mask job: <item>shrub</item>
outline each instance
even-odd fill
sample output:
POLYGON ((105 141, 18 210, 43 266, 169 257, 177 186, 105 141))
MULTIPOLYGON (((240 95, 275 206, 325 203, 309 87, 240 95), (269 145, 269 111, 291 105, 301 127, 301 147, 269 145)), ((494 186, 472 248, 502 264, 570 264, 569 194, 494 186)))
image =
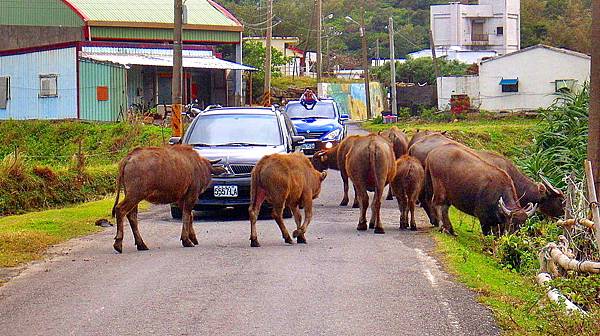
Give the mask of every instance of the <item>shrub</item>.
POLYGON ((15 151, 5 156, 0 163, 0 174, 6 177, 13 178, 19 181, 23 180, 25 177, 25 172, 26 168, 24 160, 22 156, 16 149, 15 151))
POLYGON ((35 166, 32 171, 35 175, 49 182, 55 182, 57 179, 56 173, 50 168, 46 166, 35 166))

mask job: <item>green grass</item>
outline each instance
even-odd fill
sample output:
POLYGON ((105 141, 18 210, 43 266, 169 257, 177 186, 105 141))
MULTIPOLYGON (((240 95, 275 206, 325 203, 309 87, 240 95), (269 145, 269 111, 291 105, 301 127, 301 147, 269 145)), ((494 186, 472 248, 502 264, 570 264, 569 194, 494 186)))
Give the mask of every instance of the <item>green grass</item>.
MULTIPOLYGON (((317 84, 316 78, 308 77, 299 77, 283 76, 281 77, 277 77, 272 79, 272 86, 283 90, 287 89, 291 87, 301 88, 305 88, 309 87, 316 88, 317 84)), ((341 83, 345 84, 350 83, 362 83, 362 80, 341 79, 337 78, 329 78, 325 77, 322 81, 324 82, 341 83)))
POLYGON ((40 258, 46 249, 52 245, 77 237, 100 231, 102 229, 94 225, 96 220, 103 218, 110 218, 110 213, 115 198, 108 198, 62 209, 50 210, 0 218, 0 267, 11 267, 40 258))
POLYGON ((521 153, 523 148, 530 144, 533 140, 539 121, 538 119, 522 118, 507 118, 495 120, 465 120, 454 122, 403 121, 393 124, 375 124, 370 122, 362 124, 365 129, 372 132, 377 132, 395 126, 405 130, 409 135, 413 134, 415 130, 428 130, 447 131, 449 136, 458 141, 467 145, 476 150, 491 150, 512 157, 516 157, 521 153))

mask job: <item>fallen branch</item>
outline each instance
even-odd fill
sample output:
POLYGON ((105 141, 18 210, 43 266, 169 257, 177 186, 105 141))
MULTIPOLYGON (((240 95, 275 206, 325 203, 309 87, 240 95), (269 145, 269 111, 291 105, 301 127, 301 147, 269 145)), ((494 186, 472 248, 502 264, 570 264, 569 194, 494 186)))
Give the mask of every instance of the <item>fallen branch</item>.
POLYGON ((536 277, 536 279, 538 284, 547 288, 547 295, 550 300, 558 304, 564 304, 567 311, 571 312, 576 311, 584 315, 588 314, 583 310, 574 304, 567 298, 563 295, 556 289, 551 287, 546 283, 552 280, 550 274, 541 272, 536 277))

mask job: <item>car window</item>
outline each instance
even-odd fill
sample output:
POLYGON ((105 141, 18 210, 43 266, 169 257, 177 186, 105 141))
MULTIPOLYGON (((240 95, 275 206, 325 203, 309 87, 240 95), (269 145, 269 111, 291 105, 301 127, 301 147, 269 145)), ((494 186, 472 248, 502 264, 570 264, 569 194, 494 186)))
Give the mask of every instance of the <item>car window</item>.
POLYGON ((313 108, 308 109, 299 103, 289 103, 286 107, 286 112, 289 117, 293 119, 306 118, 314 117, 315 118, 320 118, 335 119, 335 109, 332 102, 317 102, 313 108))
POLYGON ((193 125, 193 129, 190 130, 186 142, 190 144, 215 146, 234 145, 256 145, 275 146, 283 144, 282 136, 276 115, 230 114, 225 114, 221 115, 208 115, 200 116, 193 125))
POLYGON ((289 116, 288 116, 284 114, 284 118, 286 127, 290 135, 298 135, 297 131, 290 119, 289 116))

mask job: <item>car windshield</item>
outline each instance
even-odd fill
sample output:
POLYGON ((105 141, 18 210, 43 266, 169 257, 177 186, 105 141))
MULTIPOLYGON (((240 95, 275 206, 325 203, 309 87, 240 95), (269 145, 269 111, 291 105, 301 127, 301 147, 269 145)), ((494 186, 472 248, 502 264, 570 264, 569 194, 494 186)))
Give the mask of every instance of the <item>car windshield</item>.
POLYGON ((276 115, 242 114, 224 114, 222 115, 208 115, 202 116, 195 122, 187 141, 188 144, 199 146, 277 146, 283 143, 276 115))
POLYGON ((312 109, 308 109, 299 103, 294 103, 288 104, 286 108, 286 112, 290 118, 294 119, 311 118, 320 118, 335 119, 335 112, 333 103, 329 102, 318 102, 312 109))

